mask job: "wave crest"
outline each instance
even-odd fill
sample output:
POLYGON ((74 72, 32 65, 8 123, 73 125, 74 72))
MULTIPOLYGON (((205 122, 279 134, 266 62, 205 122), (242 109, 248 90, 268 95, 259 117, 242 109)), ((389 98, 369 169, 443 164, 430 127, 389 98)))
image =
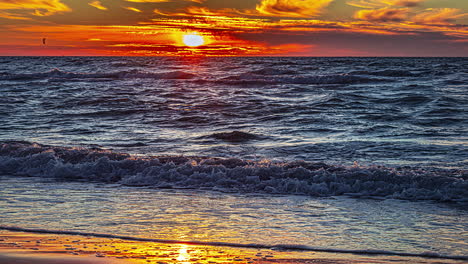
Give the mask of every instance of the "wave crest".
POLYGON ((251 133, 239 131, 233 131, 231 132, 224 132, 214 133, 208 136, 212 138, 213 138, 230 142, 243 142, 251 140, 259 139, 263 138, 262 137, 251 133))
POLYGON ((54 69, 48 72, 32 73, 27 73, 19 74, 4 72, 0 73, 0 80, 39 80, 43 79, 64 81, 68 80, 85 79, 125 79, 142 78, 165 79, 191 79, 197 76, 194 74, 182 71, 174 71, 155 73, 151 72, 147 72, 136 70, 121 71, 104 73, 78 73, 63 71, 58 69, 54 69))
POLYGON ((231 85, 242 85, 255 84, 259 85, 270 84, 279 84, 283 83, 292 84, 308 84, 312 85, 329 84, 346 84, 369 83, 382 82, 391 80, 386 80, 375 78, 370 78, 361 76, 345 74, 318 75, 306 76, 300 76, 296 77, 288 76, 284 77, 270 76, 267 78, 263 75, 254 74, 250 73, 245 73, 237 75, 230 76, 214 82, 221 83, 231 85))
POLYGON ((0 174, 42 177, 52 177, 62 179, 76 179, 118 183, 131 186, 150 186, 160 188, 191 188, 231 192, 290 194, 317 196, 328 196, 345 195, 368 198, 372 197, 411 200, 422 200, 468 202, 468 178, 466 172, 462 171, 436 169, 432 171, 410 168, 363 167, 357 166, 349 167, 306 162, 302 161, 290 162, 251 161, 234 158, 227 159, 196 157, 140 157, 98 149, 93 149, 47 146, 27 142, 5 142, 0 145, 0 174))

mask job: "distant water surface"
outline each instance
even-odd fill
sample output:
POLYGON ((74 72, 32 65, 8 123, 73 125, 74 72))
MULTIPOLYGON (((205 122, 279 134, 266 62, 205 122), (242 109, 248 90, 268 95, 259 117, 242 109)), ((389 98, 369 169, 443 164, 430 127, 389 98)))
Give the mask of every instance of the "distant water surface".
POLYGON ((396 166, 408 165, 453 168, 464 168, 467 163, 467 144, 468 60, 464 58, 175 58, 153 57, 0 57, 0 140, 18 140, 63 146, 96 146, 121 152, 149 155, 181 155, 259 159, 322 161, 327 163, 351 165, 355 162, 396 166))

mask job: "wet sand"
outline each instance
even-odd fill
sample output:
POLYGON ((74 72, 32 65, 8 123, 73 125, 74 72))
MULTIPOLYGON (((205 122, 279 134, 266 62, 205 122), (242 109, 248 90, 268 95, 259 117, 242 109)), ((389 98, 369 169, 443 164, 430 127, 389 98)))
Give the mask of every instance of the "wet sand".
POLYGON ((430 260, 432 259, 379 256, 361 256, 353 255, 310 252, 277 251, 268 249, 250 249, 179 244, 166 244, 80 236, 31 234, 31 233, 0 231, 0 264, 60 264, 64 263, 75 264, 111 264, 146 263, 168 264, 170 263, 191 264, 231 263, 262 264, 278 263, 285 264, 297 264, 314 263, 329 264, 334 263, 338 264, 389 263, 419 263, 423 264, 442 263, 464 263, 460 261, 430 260))
POLYGON ((11 264, 65 264, 63 263, 72 264, 109 264, 113 263, 117 264, 117 262, 110 260, 95 260, 91 258, 84 258, 86 257, 81 258, 62 256, 43 256, 19 254, 20 255, 12 254, 5 255, 0 255, 0 263, 11 264))

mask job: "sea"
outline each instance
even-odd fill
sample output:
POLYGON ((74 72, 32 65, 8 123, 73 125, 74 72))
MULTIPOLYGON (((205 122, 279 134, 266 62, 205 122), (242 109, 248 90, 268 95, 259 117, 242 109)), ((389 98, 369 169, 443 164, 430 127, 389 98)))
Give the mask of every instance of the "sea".
POLYGON ((0 57, 0 228, 9 227, 95 233, 161 239, 267 245, 290 245, 348 250, 382 251, 439 256, 461 256, 468 260, 468 58, 389 58, 229 57, 0 57))

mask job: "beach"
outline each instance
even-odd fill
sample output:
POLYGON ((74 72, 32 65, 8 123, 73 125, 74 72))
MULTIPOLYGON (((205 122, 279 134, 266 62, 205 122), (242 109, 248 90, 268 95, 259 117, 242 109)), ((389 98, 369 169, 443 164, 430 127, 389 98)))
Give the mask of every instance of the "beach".
POLYGON ((280 251, 272 249, 253 249, 191 245, 182 243, 176 244, 151 243, 114 239, 108 239, 85 236, 45 235, 19 232, 0 231, 0 263, 5 264, 53 264, 57 263, 78 264, 96 264, 163 263, 195 264, 222 263, 259 263, 267 264, 271 263, 294 264, 319 263, 353 264, 376 263, 419 263, 423 264, 438 263, 466 263, 461 260, 456 260, 404 257, 379 255, 373 256, 312 252, 288 251, 280 251))
MULTIPOLYGON (((269 250, 252 250, 221 247, 199 246, 180 244, 169 244, 147 243, 114 239, 107 239, 87 237, 58 235, 42 235, 23 233, 16 233, 0 231, 0 250, 1 254, 0 263, 8 263, 9 258, 23 261, 19 263, 122 263, 224 263, 313 263, 314 258, 306 258, 307 254, 280 252, 269 250)), ((348 263, 362 263, 359 261, 349 261, 348 263)), ((335 259, 336 263, 346 263, 335 259)), ((309 257, 313 255, 309 253, 309 257)))

